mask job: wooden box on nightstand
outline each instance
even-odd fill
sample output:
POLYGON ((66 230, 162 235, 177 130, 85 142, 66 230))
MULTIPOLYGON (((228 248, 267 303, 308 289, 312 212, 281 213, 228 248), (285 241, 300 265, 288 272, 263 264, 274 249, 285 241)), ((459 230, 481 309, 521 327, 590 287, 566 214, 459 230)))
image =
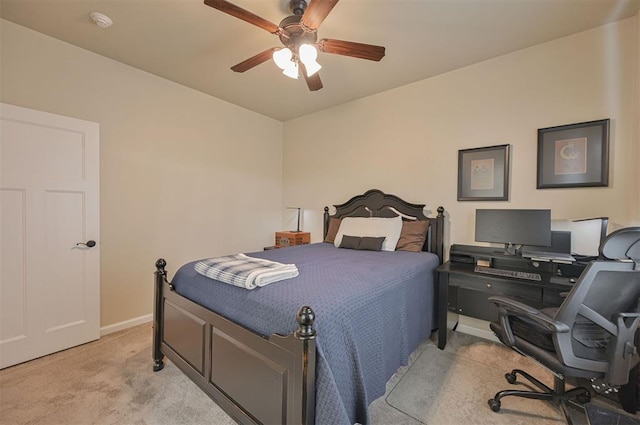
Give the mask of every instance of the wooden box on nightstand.
POLYGON ((275 232, 275 248, 281 248, 296 245, 310 244, 310 232, 299 232, 283 231, 281 232, 275 232))

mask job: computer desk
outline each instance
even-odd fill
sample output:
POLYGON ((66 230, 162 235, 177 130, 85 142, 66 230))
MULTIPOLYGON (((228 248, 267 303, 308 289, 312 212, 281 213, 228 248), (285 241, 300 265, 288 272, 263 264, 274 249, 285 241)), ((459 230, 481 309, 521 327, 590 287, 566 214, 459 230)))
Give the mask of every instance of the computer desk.
POLYGON ((530 271, 532 267, 541 275, 541 281, 534 281, 487 275, 474 272, 475 264, 448 261, 438 268, 438 348, 442 349, 446 346, 447 330, 447 315, 448 311, 489 321, 496 321, 498 317, 497 307, 488 301, 488 297, 497 295, 515 298, 526 304, 536 308, 559 306, 564 299, 563 294, 571 290, 575 278, 558 278, 547 264, 534 266, 531 260, 511 257, 507 259, 494 258, 495 262, 502 268, 513 267, 517 269, 530 271))

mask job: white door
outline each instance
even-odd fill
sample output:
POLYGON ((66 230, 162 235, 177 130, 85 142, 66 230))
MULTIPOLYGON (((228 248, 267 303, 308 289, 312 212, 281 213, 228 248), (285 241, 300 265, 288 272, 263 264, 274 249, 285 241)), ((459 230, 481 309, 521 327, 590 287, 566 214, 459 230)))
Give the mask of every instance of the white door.
POLYGON ((0 368, 6 367, 99 338, 100 304, 99 257, 99 124, 5 104, 0 104, 0 368), (92 241, 98 243, 92 247, 77 244, 92 241))

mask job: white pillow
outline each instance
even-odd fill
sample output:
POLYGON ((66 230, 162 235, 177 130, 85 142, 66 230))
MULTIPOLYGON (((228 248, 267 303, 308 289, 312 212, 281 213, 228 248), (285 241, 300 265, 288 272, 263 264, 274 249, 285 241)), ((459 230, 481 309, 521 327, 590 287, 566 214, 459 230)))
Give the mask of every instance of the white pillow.
POLYGON ((384 236, 385 240, 382 246, 382 251, 394 251, 401 234, 402 226, 402 218, 398 216, 394 218, 382 218, 374 217, 370 218, 358 217, 347 217, 342 219, 340 226, 334 241, 334 246, 339 247, 341 243, 343 235, 362 237, 362 236, 379 237, 384 236))

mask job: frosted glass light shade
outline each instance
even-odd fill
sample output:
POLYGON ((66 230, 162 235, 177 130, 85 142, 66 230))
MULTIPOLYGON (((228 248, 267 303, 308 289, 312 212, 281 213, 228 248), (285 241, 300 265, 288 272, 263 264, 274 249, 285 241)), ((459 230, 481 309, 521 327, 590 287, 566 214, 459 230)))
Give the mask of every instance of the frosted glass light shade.
POLYGON ((286 70, 288 66, 292 63, 291 58, 292 60, 292 54, 291 50, 287 48, 283 48, 274 52, 272 58, 276 65, 281 69, 286 70))
POLYGON ((315 47, 311 45, 307 44, 302 44, 299 49, 299 55, 300 59, 305 66, 307 72, 307 76, 309 77, 316 73, 322 68, 320 64, 316 61, 317 55, 317 51, 315 47))
POLYGON ((314 46, 313 46, 309 44, 302 44, 299 48, 299 55, 301 60, 306 64, 307 61, 315 61, 317 57, 317 52, 314 46))
POLYGON ((304 61, 302 62, 305 64, 305 68, 307 72, 307 76, 309 77, 318 72, 322 67, 318 62, 314 61, 310 63, 304 63, 304 61))
POLYGON ((298 78, 298 64, 292 61, 291 60, 285 69, 284 67, 283 74, 291 78, 296 79, 298 78))

